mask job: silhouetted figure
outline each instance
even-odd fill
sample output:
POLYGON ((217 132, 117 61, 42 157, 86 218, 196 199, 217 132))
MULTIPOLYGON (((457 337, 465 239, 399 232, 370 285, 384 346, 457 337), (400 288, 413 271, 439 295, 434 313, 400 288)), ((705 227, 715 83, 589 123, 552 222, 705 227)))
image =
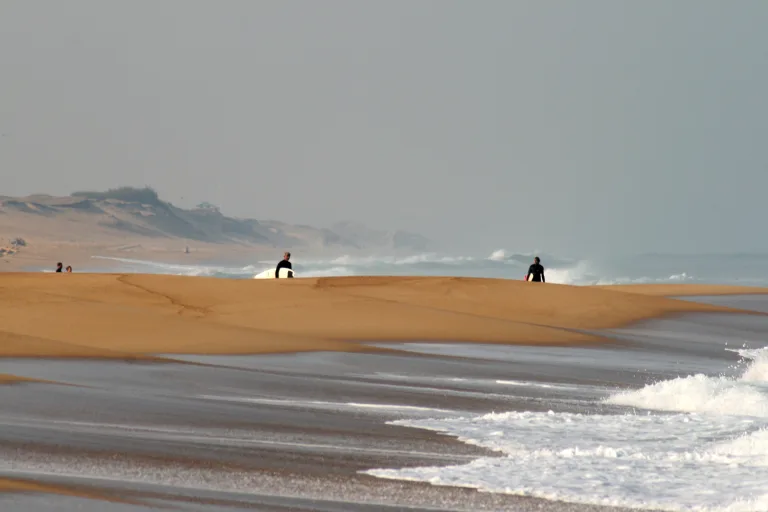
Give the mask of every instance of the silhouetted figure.
POLYGON ((527 276, 526 276, 528 281, 537 282, 545 282, 544 267, 540 264, 540 260, 538 256, 534 258, 534 262, 529 268, 527 276))
MULTIPOLYGON (((280 268, 286 268, 292 271, 292 265, 289 260, 290 260, 290 252, 285 252, 283 259, 277 265, 275 273, 275 278, 279 278, 280 268)), ((287 277, 292 278, 293 276, 293 272, 289 272, 287 277)))
POLYGON ((63 269, 63 264, 60 262, 58 262, 56 268, 55 272, 61 273, 63 269))

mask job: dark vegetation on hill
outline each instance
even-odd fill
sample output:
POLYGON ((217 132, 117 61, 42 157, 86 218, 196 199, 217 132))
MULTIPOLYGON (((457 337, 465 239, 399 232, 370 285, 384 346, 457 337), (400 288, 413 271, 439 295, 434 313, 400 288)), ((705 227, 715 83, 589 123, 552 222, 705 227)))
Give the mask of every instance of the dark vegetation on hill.
POLYGON ((150 187, 139 188, 129 187, 119 187, 102 192, 88 191, 73 192, 70 196, 102 201, 111 199, 126 202, 148 204, 154 206, 162 206, 167 204, 160 200, 159 196, 155 190, 150 187))

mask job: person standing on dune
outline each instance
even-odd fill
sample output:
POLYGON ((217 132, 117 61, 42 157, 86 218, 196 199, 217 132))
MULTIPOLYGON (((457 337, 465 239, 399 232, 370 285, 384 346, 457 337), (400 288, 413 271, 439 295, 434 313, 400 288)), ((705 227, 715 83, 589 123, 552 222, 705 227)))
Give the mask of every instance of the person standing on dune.
POLYGON ((538 256, 534 258, 534 262, 529 268, 526 278, 527 281, 538 282, 545 282, 544 267, 540 263, 540 259, 538 256))
MULTIPOLYGON (((286 268, 292 271, 292 265, 289 260, 290 260, 290 252, 285 252, 283 259, 277 265, 275 272, 275 278, 279 278, 279 275, 281 268, 286 268)), ((289 278, 293 277, 293 272, 289 272, 288 275, 289 278)))

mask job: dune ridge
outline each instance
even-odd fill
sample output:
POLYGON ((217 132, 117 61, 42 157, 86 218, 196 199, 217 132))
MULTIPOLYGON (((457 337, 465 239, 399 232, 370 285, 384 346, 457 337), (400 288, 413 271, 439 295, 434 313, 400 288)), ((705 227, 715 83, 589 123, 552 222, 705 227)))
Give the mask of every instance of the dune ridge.
POLYGON ((343 277, 282 280, 239 280, 161 275, 0 273, 0 357, 64 357, 162 360, 157 354, 248 354, 308 351, 353 351, 374 350, 363 342, 384 341, 427 341, 543 344, 596 343, 604 340, 599 336, 580 331, 623 327, 639 320, 686 312, 727 312, 735 309, 677 300, 664 295, 744 293, 768 293, 768 289, 678 285, 595 287, 581 287, 489 279, 438 277, 343 277))
POLYGON ((341 255, 356 252, 425 251, 435 244, 424 236, 406 231, 374 229, 358 223, 342 222, 328 227, 297 225, 279 221, 237 218, 225 215, 218 206, 204 202, 188 209, 176 206, 158 196, 157 192, 150 188, 119 187, 105 191, 77 192, 69 196, 59 197, 41 194, 24 197, 0 196, 0 230, 3 239, 12 238, 11 245, 0 245, 0 270, 9 271, 53 267, 57 261, 65 261, 77 268, 105 266, 90 257, 94 255, 194 264, 210 261, 224 262, 239 261, 236 256, 246 250, 254 257, 262 255, 271 259, 284 249, 308 253, 341 255))

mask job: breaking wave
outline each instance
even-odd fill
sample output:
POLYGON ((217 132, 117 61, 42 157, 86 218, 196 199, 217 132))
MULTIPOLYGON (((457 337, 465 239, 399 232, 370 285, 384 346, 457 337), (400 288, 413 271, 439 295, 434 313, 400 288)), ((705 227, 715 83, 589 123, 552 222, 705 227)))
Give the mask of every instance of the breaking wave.
MULTIPOLYGON (((719 267, 708 259, 702 263, 695 258, 671 262, 664 258, 651 256, 626 260, 616 259, 600 262, 584 259, 569 259, 548 254, 511 252, 504 249, 496 249, 483 256, 459 256, 434 253, 423 253, 404 256, 344 255, 323 259, 304 258, 294 253, 294 268, 298 277, 316 277, 358 275, 415 275, 480 277, 522 280, 535 255, 539 254, 545 267, 545 275, 548 283, 577 285, 684 283, 724 283, 757 285, 768 283, 768 257, 765 258, 765 270, 753 263, 746 268, 751 272, 759 272, 757 278, 746 275, 731 275, 734 267, 725 257, 722 263, 723 275, 715 273, 719 267)), ((112 261, 117 268, 109 271, 174 274, 246 279, 275 266, 276 261, 258 261, 239 266, 209 264, 205 265, 194 265, 178 263, 165 263, 125 258, 95 257, 112 261)))
POLYGON ((440 432, 457 437, 460 441, 500 452, 503 457, 482 457, 463 465, 370 470, 365 473, 382 478, 429 482, 433 484, 476 488, 484 491, 529 496, 575 503, 673 511, 754 512, 768 510, 768 409, 768 348, 740 352, 748 361, 745 370, 736 377, 694 375, 655 383, 638 390, 615 393, 603 400, 607 406, 620 406, 619 414, 584 414, 545 412, 509 412, 457 418, 401 420, 390 423, 440 432))

